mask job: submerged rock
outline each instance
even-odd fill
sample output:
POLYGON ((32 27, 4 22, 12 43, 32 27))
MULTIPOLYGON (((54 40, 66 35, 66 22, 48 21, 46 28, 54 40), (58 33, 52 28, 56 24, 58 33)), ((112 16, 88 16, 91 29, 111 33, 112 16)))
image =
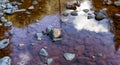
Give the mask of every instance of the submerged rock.
POLYGON ((66 60, 70 61, 74 59, 75 58, 75 54, 73 53, 65 53, 64 56, 66 60))
POLYGON ((11 58, 8 56, 6 56, 1 59, 0 60, 0 65, 11 65, 11 58))
POLYGON ((52 58, 48 58, 46 62, 47 65, 50 65, 53 61, 53 59, 52 58))
POLYGON ((9 39, 4 39, 0 41, 0 49, 2 49, 6 47, 7 47, 10 42, 9 39))
POLYGON ((35 36, 37 39, 37 40, 41 40, 41 37, 44 35, 41 33, 36 33, 35 36))
POLYGON ((43 48, 42 48, 39 53, 40 55, 44 56, 48 56, 48 55, 47 51, 43 48))

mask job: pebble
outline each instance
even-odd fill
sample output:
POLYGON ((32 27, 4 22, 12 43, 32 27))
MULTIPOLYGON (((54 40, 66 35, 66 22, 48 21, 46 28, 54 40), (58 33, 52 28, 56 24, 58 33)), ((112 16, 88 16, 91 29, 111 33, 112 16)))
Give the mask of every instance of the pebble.
POLYGON ((0 65, 11 65, 11 61, 12 59, 8 56, 6 56, 0 59, 0 65))
POLYGON ((48 56, 48 55, 47 51, 43 48, 42 48, 39 53, 40 55, 44 56, 48 56))
POLYGON ((37 5, 38 3, 39 2, 35 0, 31 3, 34 5, 37 5))
POLYGON ((67 12, 63 12, 62 15, 64 16, 68 16, 70 14, 67 12))
POLYGON ((75 54, 73 53, 65 53, 64 56, 66 60, 71 61, 75 58, 75 54))
POLYGON ((8 46, 10 42, 10 40, 8 39, 4 39, 0 41, 0 49, 2 49, 8 46))
POLYGON ((114 3, 115 6, 120 6, 120 0, 116 1, 114 3))
POLYGON ((28 11, 24 12, 28 15, 30 15, 32 13, 28 11))
POLYGON ((31 6, 27 9, 32 10, 34 9, 34 6, 31 6))
POLYGON ((7 18, 6 20, 5 17, 2 17, 0 18, 1 22, 7 22, 7 18))
POLYGON ((41 33, 36 33, 35 36, 37 39, 37 40, 41 40, 43 38, 40 38, 44 35, 41 33))
POLYGON ((83 11, 86 13, 90 12, 89 11, 89 9, 84 9, 83 11))
POLYGON ((77 16, 78 15, 77 11, 72 11, 71 14, 73 16, 77 16))
POLYGON ((7 27, 12 26, 12 22, 9 21, 5 23, 5 24, 3 25, 7 27))
POLYGON ((52 58, 48 58, 46 62, 47 65, 50 65, 53 61, 53 59, 52 58))

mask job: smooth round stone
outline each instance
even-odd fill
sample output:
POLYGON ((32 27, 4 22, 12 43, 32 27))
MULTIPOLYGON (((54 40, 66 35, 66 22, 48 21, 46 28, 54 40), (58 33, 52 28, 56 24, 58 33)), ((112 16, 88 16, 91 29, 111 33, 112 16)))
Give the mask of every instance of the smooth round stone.
POLYGON ((78 15, 77 11, 72 11, 71 14, 73 16, 77 16, 78 15))
POLYGON ((67 12, 63 12, 62 15, 64 16, 68 16, 70 14, 67 12))

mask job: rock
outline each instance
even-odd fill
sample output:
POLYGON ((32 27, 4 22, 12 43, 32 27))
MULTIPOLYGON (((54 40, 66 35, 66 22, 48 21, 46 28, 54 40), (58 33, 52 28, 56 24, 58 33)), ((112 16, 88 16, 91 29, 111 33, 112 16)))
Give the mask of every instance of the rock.
POLYGON ((16 1, 15 1, 11 3, 13 7, 14 6, 22 4, 16 1))
POLYGON ((105 3, 108 5, 110 5, 114 3, 110 0, 109 0, 105 3))
POLYGON ((97 53, 96 56, 101 57, 103 56, 103 53, 97 53))
POLYGON ((116 1, 114 3, 115 6, 120 6, 120 0, 116 1))
POLYGON ((29 15, 32 13, 28 11, 27 10, 26 14, 29 15))
POLYGON ((95 17, 97 21, 98 20, 101 20, 107 17, 106 10, 107 9, 103 9, 101 10, 97 13, 95 17))
POLYGON ((12 9, 7 9, 3 11, 7 14, 13 14, 13 13, 12 9))
POLYGON ((46 29, 46 33, 50 33, 51 30, 53 30, 53 26, 49 25, 46 29))
POLYGON ((6 56, 1 59, 0 60, 0 65, 11 65, 11 58, 8 56, 6 56))
POLYGON ((43 48, 42 48, 39 53, 40 55, 44 56, 48 56, 48 55, 47 51, 43 48))
POLYGON ((73 53, 66 53, 65 52, 64 57, 66 60, 71 61, 75 58, 75 54, 73 53))
POLYGON ((55 38, 62 36, 61 35, 61 30, 56 28, 54 28, 53 32, 54 30, 53 35, 55 38))
POLYGON ((68 16, 70 14, 67 12, 63 12, 62 15, 64 16, 68 16))
POLYGON ((63 16, 60 18, 62 22, 68 22, 69 21, 69 17, 63 16))
POLYGON ((89 19, 93 19, 94 17, 94 15, 90 14, 88 14, 87 18, 89 19))
POLYGON ((31 3, 34 5, 37 5, 38 3, 39 2, 35 0, 31 3))
POLYGON ((117 13, 114 15, 120 17, 120 14, 117 13))
POLYGON ((48 58, 46 62, 47 65, 50 65, 53 61, 53 59, 52 58, 48 58))
POLYGON ((7 47, 10 42, 9 43, 9 39, 4 39, 0 41, 0 49, 2 49, 6 47, 7 47))
POLYGON ((16 12, 23 12, 27 10, 25 9, 18 9, 20 10, 16 10, 16 12))
POLYGON ((80 5, 80 1, 77 0, 75 4, 75 5, 79 7, 80 5))
POLYGON ((37 39, 37 40, 41 40, 41 37, 44 35, 41 33, 36 33, 35 36, 37 39))
POLYGON ((72 11, 71 14, 73 16, 77 16, 78 15, 77 11, 72 11))
POLYGON ((66 7, 66 9, 71 9, 76 10, 76 7, 73 3, 67 2, 66 7))
POLYGON ((86 13, 90 12, 89 11, 89 9, 84 9, 83 11, 86 13))
POLYGON ((7 18, 6 20, 5 17, 2 17, 0 18, 1 22, 7 22, 7 18))
POLYGON ((12 26, 12 22, 9 21, 5 23, 4 26, 8 26, 6 27, 12 26))
POLYGON ((32 10, 34 9, 34 6, 31 6, 27 9, 32 10))
POLYGON ((0 17, 4 15, 4 13, 2 12, 0 12, 0 17))
POLYGON ((9 3, 6 4, 6 9, 12 9, 12 5, 9 3))

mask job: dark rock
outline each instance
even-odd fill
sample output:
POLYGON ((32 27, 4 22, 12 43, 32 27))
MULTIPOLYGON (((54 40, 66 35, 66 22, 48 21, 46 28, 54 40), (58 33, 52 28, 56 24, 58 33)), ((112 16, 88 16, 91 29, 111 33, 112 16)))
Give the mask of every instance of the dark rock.
POLYGON ((0 60, 0 65, 11 65, 11 58, 8 56, 6 56, 1 59, 0 60))
POLYGON ((83 11, 86 13, 90 12, 89 11, 89 9, 84 9, 83 11))
POLYGON ((71 9, 76 10, 76 6, 72 3, 69 3, 69 1, 66 5, 67 10, 68 9, 71 9))
POLYGON ((7 47, 10 42, 9 43, 9 39, 4 39, 0 41, 0 49, 2 49, 6 47, 7 47))
POLYGON ((77 16, 78 15, 77 11, 72 11, 71 14, 73 16, 77 16))
POLYGON ((12 22, 9 21, 5 23, 4 26, 8 26, 6 27, 12 26, 12 22))
POLYGON ((76 1, 75 5, 79 7, 80 5, 80 1, 76 1))
POLYGON ((13 7, 14 6, 22 4, 16 1, 15 1, 11 3, 13 7))
POLYGON ((31 3, 34 5, 37 5, 38 3, 39 2, 35 0, 31 3))

